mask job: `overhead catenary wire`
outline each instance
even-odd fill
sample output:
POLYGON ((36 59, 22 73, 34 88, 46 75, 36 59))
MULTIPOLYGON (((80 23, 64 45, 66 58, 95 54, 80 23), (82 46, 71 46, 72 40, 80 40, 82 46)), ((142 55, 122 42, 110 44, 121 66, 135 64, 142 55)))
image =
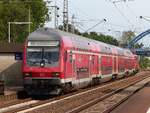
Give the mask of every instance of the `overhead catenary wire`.
POLYGON ((137 24, 134 26, 137 26, 133 29, 135 29, 134 32, 137 28, 138 24, 140 24, 138 20, 139 17, 131 7, 129 7, 129 6, 126 2, 125 4, 127 8, 131 14, 131 15, 135 17, 135 20, 137 24))
MULTIPOLYGON (((75 13, 72 9, 73 8, 69 8, 69 13, 72 14, 73 13, 75 15, 76 19, 75 24, 76 22, 76 26, 78 24, 82 24, 82 27, 85 23, 89 23, 89 22, 94 24, 95 22, 97 25, 97 22, 100 23, 98 22, 102 20, 98 18, 97 19, 93 18, 88 18, 90 17, 87 13, 83 11, 79 8, 76 6, 76 4, 69 0, 69 3, 72 4, 68 6, 72 6, 75 7, 76 11, 75 9, 75 13), (85 17, 83 18, 80 17, 81 15, 83 16, 85 17), (85 18, 86 16, 86 19, 83 19, 85 18)), ((111 24, 109 25, 114 26, 122 28, 124 27, 125 28, 129 26, 118 25, 111 23, 106 22, 108 23, 106 24, 111 24)), ((64 3, 62 1, 58 0, 57 3, 59 6, 63 4, 60 3, 64 3)), ((62 22, 62 17, 61 19, 62 15, 60 14, 59 22, 63 23, 62 22)), ((71 21, 69 21, 67 22, 71 23, 71 21)), ((84 28, 86 29, 88 27, 84 28)), ((83 30, 85 31, 87 30, 83 30)))
POLYGON ((91 30, 100 24, 107 21, 105 20, 107 19, 104 19, 98 22, 98 23, 91 27, 86 30, 86 32, 90 31, 91 30))
POLYGON ((86 32, 85 28, 82 28, 84 27, 79 24, 75 25, 78 26, 76 27, 80 29, 84 32, 86 32))
POLYGON ((124 14, 117 6, 114 1, 113 4, 122 17, 133 27, 134 26, 130 21, 124 14))
POLYGON ((119 25, 114 23, 108 22, 107 23, 107 24, 113 26, 123 28, 128 28, 130 26, 119 25))
MULTIPOLYGON (((78 25, 79 27, 77 28, 82 29, 81 30, 86 32, 88 30, 86 30, 89 26, 86 25, 90 25, 86 23, 90 23, 94 25, 92 29, 96 28, 95 27, 99 25, 99 23, 100 19, 96 18, 91 18, 91 16, 87 13, 81 10, 83 9, 79 8, 81 7, 75 6, 76 5, 73 1, 69 0, 68 0, 69 4, 70 4, 72 5, 68 5, 72 7, 69 7, 69 11, 70 15, 74 14, 76 18, 76 19, 75 23, 76 29, 78 25), (74 6, 76 10, 73 10, 72 6, 74 6), (94 24, 96 24, 96 26, 95 26, 94 24), (85 18, 82 18, 83 17, 85 18)), ((127 28, 130 26, 119 25, 114 23, 108 22, 106 23, 110 26, 113 26, 119 28, 127 28)), ((61 0, 57 0, 57 3, 60 8, 62 5, 63 2, 61 0)), ((62 14, 60 14, 59 23, 60 24, 62 24, 63 23, 62 18, 62 14)), ((109 28, 111 27, 107 28, 107 25, 105 29, 108 29, 106 30, 111 29, 109 28)), ((131 24, 133 23, 129 22, 127 23, 131 24)), ((71 23, 71 21, 67 21, 70 23, 71 23)), ((61 12, 61 7, 60 9, 61 12)))
POLYGON ((125 4, 128 9, 129 11, 130 9, 130 14, 131 12, 133 16, 134 14, 137 18, 137 14, 131 9, 127 3, 125 4))

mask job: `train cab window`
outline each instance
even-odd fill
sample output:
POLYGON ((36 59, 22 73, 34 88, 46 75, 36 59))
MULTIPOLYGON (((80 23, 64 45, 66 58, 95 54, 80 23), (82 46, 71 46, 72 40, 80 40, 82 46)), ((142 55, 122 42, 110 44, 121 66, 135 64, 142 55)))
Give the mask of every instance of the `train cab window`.
POLYGON ((44 62, 44 67, 50 67, 57 66, 59 61, 59 47, 37 47, 39 48, 35 47, 28 47, 27 50, 27 64, 31 66, 40 66, 42 62, 43 64, 44 62))
POLYGON ((41 59, 42 59, 42 48, 28 48, 27 51, 27 64, 31 66, 36 66, 41 65, 39 64, 41 59))
POLYGON ((44 50, 43 59, 44 59, 47 66, 57 65, 59 60, 59 48, 45 48, 44 50))

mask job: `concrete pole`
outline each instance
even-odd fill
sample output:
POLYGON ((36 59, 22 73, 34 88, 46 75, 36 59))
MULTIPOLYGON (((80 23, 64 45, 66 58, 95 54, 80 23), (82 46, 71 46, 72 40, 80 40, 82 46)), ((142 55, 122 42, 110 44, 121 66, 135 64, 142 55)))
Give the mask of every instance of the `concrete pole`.
POLYGON ((28 15, 29 19, 29 35, 30 33, 30 26, 31 16, 30 9, 30 5, 29 7, 29 17, 28 15))
POLYGON ((12 23, 8 22, 8 43, 10 43, 10 24, 12 23))
POLYGON ((75 34, 75 22, 74 21, 75 17, 76 16, 72 15, 71 28, 72 33, 75 34))

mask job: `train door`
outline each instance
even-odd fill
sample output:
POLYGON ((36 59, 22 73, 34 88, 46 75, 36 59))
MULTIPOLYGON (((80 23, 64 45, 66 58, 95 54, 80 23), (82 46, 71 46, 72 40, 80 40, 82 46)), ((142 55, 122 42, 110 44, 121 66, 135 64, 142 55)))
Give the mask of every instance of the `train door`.
POLYGON ((116 73, 117 69, 117 64, 116 66, 117 62, 117 58, 115 56, 113 62, 114 71, 113 71, 116 75, 117 71, 116 73))
POLYGON ((67 52, 66 57, 67 55, 67 59, 65 65, 65 80, 68 80, 64 82, 71 82, 73 86, 77 86, 78 84, 77 70, 76 65, 76 59, 75 54, 74 54, 71 52, 67 52))
POLYGON ((73 67, 72 74, 73 72, 74 84, 77 86, 75 87, 79 87, 79 82, 78 84, 79 78, 77 75, 77 71, 76 62, 76 58, 75 54, 72 55, 73 59, 72 66, 73 67))
POLYGON ((73 81, 73 58, 71 53, 70 52, 66 52, 65 55, 65 67, 64 65, 65 73, 65 79, 70 79, 70 81, 73 81))
MULTIPOLYGON (((88 68, 89 66, 88 75, 90 79, 91 71, 91 56, 89 54, 89 59, 88 68)), ((91 79, 90 80, 91 82, 91 79)))
POLYGON ((119 61, 118 60, 118 56, 114 57, 116 58, 116 73, 118 73, 118 65, 119 67, 118 63, 119 61))
POLYGON ((92 79, 92 75, 93 67, 92 56, 89 56, 89 75, 90 81, 92 79))
POLYGON ((98 66, 99 74, 100 78, 102 73, 101 70, 101 65, 102 67, 101 62, 101 55, 99 55, 99 62, 98 60, 99 64, 98 62, 99 65, 98 66))
POLYGON ((80 78, 77 73, 77 54, 72 54, 72 73, 73 79, 73 83, 77 89, 78 88, 80 87, 80 78))
POLYGON ((99 72, 98 66, 98 62, 99 58, 98 60, 99 57, 96 55, 94 55, 93 58, 93 73, 92 74, 96 76, 96 78, 99 72))

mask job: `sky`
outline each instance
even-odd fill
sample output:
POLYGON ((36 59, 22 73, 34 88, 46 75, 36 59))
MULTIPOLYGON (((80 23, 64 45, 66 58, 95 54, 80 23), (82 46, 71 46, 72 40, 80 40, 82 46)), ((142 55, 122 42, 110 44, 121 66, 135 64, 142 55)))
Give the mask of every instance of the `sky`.
MULTIPOLYGON (((81 32, 85 32, 86 31, 93 26, 100 22, 101 24, 98 25, 94 28, 89 31, 95 31, 99 33, 102 33, 106 35, 110 35, 113 36, 119 40, 121 36, 123 31, 127 31, 130 30, 134 31, 137 35, 148 29, 150 29, 150 9, 149 4, 150 6, 150 0, 68 0, 69 2, 69 20, 71 23, 71 18, 73 14, 76 18, 74 19, 76 28, 78 28, 81 32), (140 16, 141 16, 147 19, 148 20, 141 19, 140 16), (103 20, 104 19, 108 20, 106 22, 101 22, 103 20)), ((63 0, 52 0, 52 3, 47 5, 55 5, 55 4, 60 7, 59 14, 60 15, 59 20, 59 24, 62 24, 63 16, 62 12, 63 8, 63 0)), ((48 27, 54 27, 54 10, 50 9, 52 20, 48 22, 45 26, 48 27)), ((141 42, 145 44, 145 46, 146 46, 150 47, 150 35, 148 35, 138 42, 141 42)))

